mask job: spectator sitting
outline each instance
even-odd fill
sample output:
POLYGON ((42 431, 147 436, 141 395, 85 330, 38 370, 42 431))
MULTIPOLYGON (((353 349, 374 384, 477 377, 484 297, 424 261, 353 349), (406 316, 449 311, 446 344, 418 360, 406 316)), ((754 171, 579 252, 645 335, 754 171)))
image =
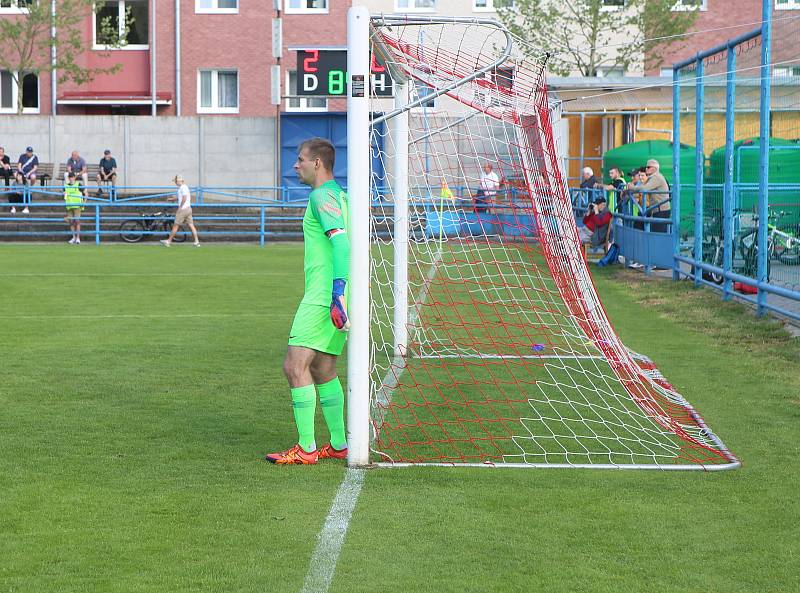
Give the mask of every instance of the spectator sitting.
POLYGON ((583 220, 585 226, 580 228, 580 235, 582 242, 590 244, 592 248, 597 248, 602 246, 607 249, 610 232, 612 218, 612 214, 607 208, 607 202, 605 197, 601 196, 591 205, 583 220))
POLYGON ((99 165, 100 169, 96 179, 98 187, 98 197, 100 197, 104 194, 100 185, 105 182, 110 182, 111 186, 110 192, 113 198, 114 189, 117 175, 116 173, 117 163, 115 159, 111 154, 110 149, 105 149, 103 158, 100 161, 99 165))
MULTIPOLYGON (((38 157, 34 154, 32 146, 28 146, 25 153, 21 154, 18 160, 16 175, 16 180, 19 185, 31 184, 30 185, 36 184, 38 165, 39 164, 38 157)), ((27 205, 22 209, 25 214, 29 213, 29 209, 27 205)))
POLYGON ((21 154, 18 161, 16 176, 18 184, 24 184, 28 183, 32 185, 36 181, 39 162, 38 157, 34 154, 32 146, 28 146, 25 153, 21 154))
POLYGON ((79 154, 78 150, 73 150, 70 157, 66 162, 66 170, 64 174, 65 183, 69 181, 68 177, 70 173, 74 173, 76 179, 80 178, 83 182, 83 191, 84 195, 87 195, 86 188, 88 185, 88 175, 86 161, 79 154))
POLYGON ((0 177, 3 177, 5 180, 5 186, 9 188, 10 180, 13 175, 11 168, 10 159, 5 153, 4 148, 0 146, 0 177))

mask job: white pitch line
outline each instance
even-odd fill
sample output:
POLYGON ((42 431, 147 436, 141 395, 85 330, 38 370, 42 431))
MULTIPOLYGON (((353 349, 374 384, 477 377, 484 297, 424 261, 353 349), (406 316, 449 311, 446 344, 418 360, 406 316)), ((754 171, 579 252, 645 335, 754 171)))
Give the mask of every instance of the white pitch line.
POLYGON ((303 586, 301 593, 324 593, 329 590, 350 521, 363 485, 365 469, 348 469, 334 499, 322 530, 318 535, 317 542, 303 586))
POLYGON ((276 276, 280 273, 265 271, 263 272, 178 272, 173 273, 169 272, 129 272, 125 273, 79 272, 53 272, 31 273, 1 273, 0 277, 29 277, 33 278, 38 277, 132 277, 136 278, 143 277, 236 277, 259 276, 276 276))
MULTIPOLYGON (((327 593, 335 573, 338 560, 350 521, 363 485, 365 470, 348 468, 335 497, 325 523, 318 537, 301 593, 327 593)), ((377 396, 383 404, 387 405, 391 400, 391 395, 403 370, 401 357, 395 356, 392 364, 402 368, 396 379, 390 367, 383 382, 383 387, 377 396)), ((421 298, 422 304, 426 300, 430 284, 437 271, 441 258, 440 250, 434 260, 428 274, 421 298)), ((417 310, 413 310, 409 318, 409 323, 415 325, 417 318, 417 310)))
POLYGON ((11 319, 41 320, 64 319, 68 320, 72 319, 79 320, 112 319, 151 319, 192 318, 234 318, 245 317, 272 318, 283 317, 283 315, 264 313, 240 313, 209 313, 187 314, 173 314, 169 313, 161 314, 118 314, 96 315, 65 314, 61 315, 15 315, 11 319))

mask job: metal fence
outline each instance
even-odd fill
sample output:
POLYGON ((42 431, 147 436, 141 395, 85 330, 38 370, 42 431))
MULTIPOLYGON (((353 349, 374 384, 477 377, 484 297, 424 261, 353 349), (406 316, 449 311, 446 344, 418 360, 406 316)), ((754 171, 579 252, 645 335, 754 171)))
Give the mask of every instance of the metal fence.
POLYGON ((768 309, 800 320, 797 304, 800 300, 800 14, 779 11, 773 19, 772 2, 765 0, 762 26, 673 66, 674 189, 673 224, 682 231, 673 235, 674 277, 689 276, 696 284, 718 288, 726 300, 734 297, 754 304, 761 315, 768 309), (681 144, 695 146, 694 177, 681 179, 681 144), (694 204, 687 217, 680 217, 680 201, 692 195, 694 204))

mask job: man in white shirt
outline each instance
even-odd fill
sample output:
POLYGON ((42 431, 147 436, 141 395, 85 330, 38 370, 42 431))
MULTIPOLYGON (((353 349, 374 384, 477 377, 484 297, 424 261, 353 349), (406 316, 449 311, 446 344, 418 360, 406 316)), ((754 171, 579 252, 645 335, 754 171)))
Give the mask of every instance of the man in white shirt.
POLYGON ((500 178, 493 170, 493 166, 487 162, 484 166, 483 172, 480 177, 480 188, 475 199, 475 204, 474 208, 476 213, 488 212, 488 207, 494 200, 500 185, 500 178))
POLYGON ((190 191, 182 176, 176 175, 172 180, 178 188, 174 199, 178 201, 178 208, 175 217, 175 221, 169 235, 168 239, 160 241, 164 246, 169 247, 175 235, 181 226, 188 225, 192 235, 195 248, 200 246, 197 230, 193 223, 190 191))

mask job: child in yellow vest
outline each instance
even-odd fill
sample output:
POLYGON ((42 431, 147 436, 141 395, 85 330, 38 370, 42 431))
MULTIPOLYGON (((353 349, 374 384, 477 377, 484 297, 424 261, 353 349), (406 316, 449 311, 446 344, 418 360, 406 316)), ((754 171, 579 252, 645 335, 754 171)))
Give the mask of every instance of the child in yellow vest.
POLYGON ((65 221, 69 223, 73 235, 69 242, 71 244, 80 244, 80 217, 82 208, 83 198, 80 186, 75 180, 75 174, 70 171, 67 181, 64 186, 64 197, 67 215, 65 217, 65 221))

